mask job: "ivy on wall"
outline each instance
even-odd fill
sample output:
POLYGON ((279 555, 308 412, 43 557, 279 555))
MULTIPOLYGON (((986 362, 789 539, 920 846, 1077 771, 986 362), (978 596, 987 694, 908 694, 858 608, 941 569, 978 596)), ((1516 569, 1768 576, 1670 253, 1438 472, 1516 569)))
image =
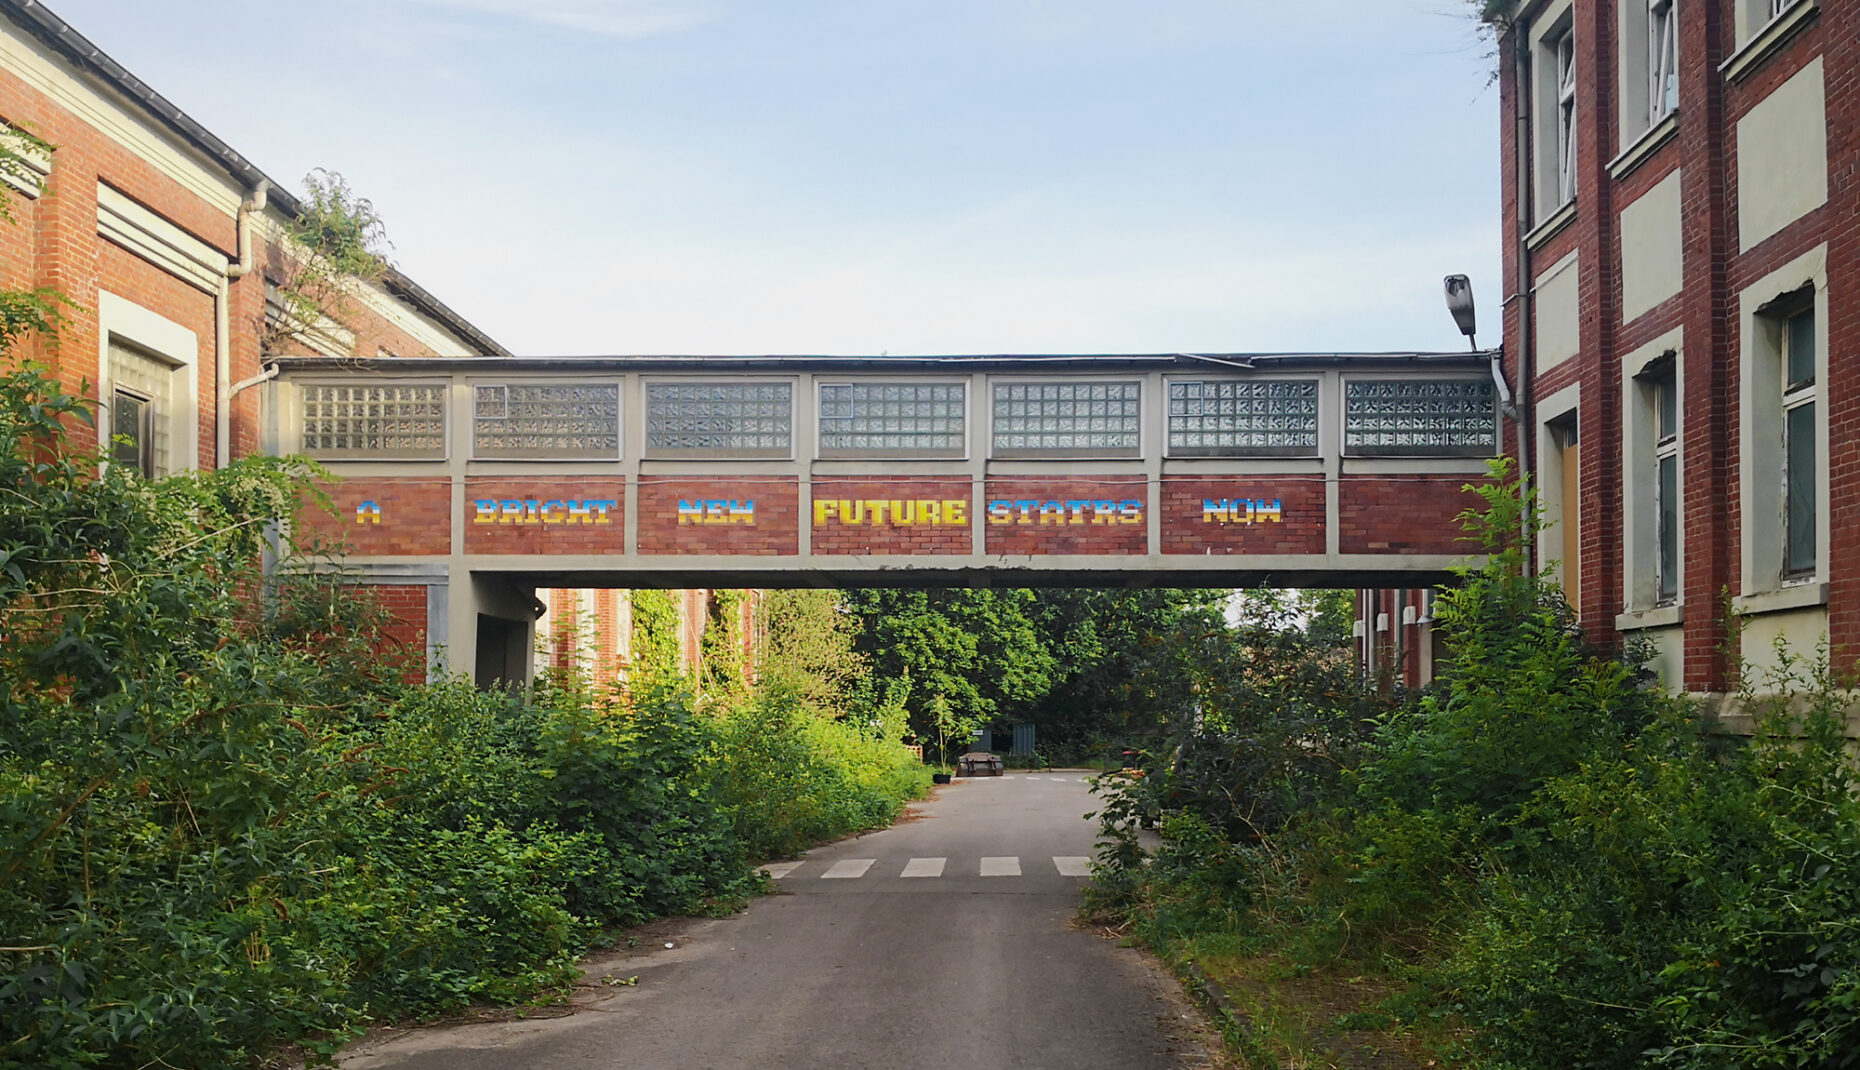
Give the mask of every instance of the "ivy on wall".
POLYGON ((704 693, 715 697, 736 696, 747 692, 749 684, 746 662, 747 643, 744 628, 745 607, 750 597, 748 592, 740 590, 712 590, 710 594, 707 617, 700 645, 702 660, 700 676, 704 693))
POLYGON ((629 592, 632 608, 632 630, 629 674, 634 682, 671 679, 679 673, 679 601, 673 592, 658 590, 634 590, 629 592))

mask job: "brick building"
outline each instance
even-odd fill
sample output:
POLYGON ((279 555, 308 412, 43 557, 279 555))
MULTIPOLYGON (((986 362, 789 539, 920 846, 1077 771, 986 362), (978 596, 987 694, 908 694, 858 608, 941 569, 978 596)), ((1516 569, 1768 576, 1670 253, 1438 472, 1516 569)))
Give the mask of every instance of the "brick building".
MULTIPOLYGON (((300 207, 285 189, 38 3, 0 1, 0 129, 29 131, 55 147, 28 160, 37 177, 15 182, 16 225, 0 228, 0 281, 13 288, 54 287, 80 305, 55 345, 39 343, 30 355, 51 365, 69 386, 88 383, 102 405, 104 431, 126 435, 134 442, 133 461, 154 474, 210 466, 260 448, 258 393, 239 387, 260 374, 260 343, 268 313, 276 324, 276 288, 286 256, 281 235, 300 207)), ((459 355, 503 352, 494 341, 391 268, 377 284, 357 285, 351 321, 303 334, 298 351, 343 355, 459 355)))
MULTIPOLYGON (((16 224, 0 227, 0 286, 16 289, 54 288, 77 304, 56 340, 28 340, 17 354, 48 364, 68 389, 84 389, 99 402, 99 436, 116 463, 132 463, 153 476, 213 467, 276 443, 275 415, 262 412, 264 368, 277 356, 437 358, 510 355, 481 331, 392 267, 376 281, 350 280, 347 307, 314 323, 293 323, 279 295, 292 259, 286 231, 303 207, 286 189, 36 1, 0 0, 0 134, 23 130, 52 145, 51 152, 25 151, 25 173, 8 177, 16 224)), ((553 606, 547 657, 611 670, 627 653, 631 618, 625 590, 544 590, 539 600, 500 590, 485 597, 517 616, 533 616, 553 606)), ((410 572, 370 577, 404 644, 433 653, 437 639, 429 625, 446 599, 429 577, 410 572)), ((678 650, 683 665, 699 665, 704 624, 713 608, 709 591, 679 592, 678 650)), ((401 487, 392 504, 401 515, 430 514, 442 528, 453 504, 446 482, 414 479, 401 487)), ((361 552, 418 553, 431 546, 432 531, 403 536, 347 525, 332 532, 361 552)), ((533 655, 527 632, 504 635, 496 672, 511 677, 527 677, 533 655)))
MULTIPOLYGON (((1559 578, 1591 635, 1644 637, 1658 652, 1653 666, 1671 688, 1711 694, 1731 685, 1726 609, 1740 616, 1742 661, 1758 674, 1773 664, 1778 640, 1807 656, 1825 642, 1839 665, 1860 656, 1860 487, 1848 477, 1860 469, 1860 294, 1860 91, 1860 8, 1831 0, 1534 0, 1508 5, 1498 16, 1505 253, 1504 368, 1525 414, 1521 447, 1551 521, 1536 547, 1538 565, 1559 578)), ((1403 606, 1369 606, 1365 593, 1364 632, 1402 628, 1403 606)))

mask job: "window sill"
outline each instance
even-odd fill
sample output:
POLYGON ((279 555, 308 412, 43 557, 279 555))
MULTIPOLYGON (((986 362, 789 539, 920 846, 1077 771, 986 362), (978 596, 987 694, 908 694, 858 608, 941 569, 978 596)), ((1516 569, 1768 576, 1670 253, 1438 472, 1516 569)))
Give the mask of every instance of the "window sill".
POLYGON ((1537 249, 1570 224, 1576 217, 1576 203, 1573 198, 1554 212, 1545 220, 1525 235, 1524 240, 1526 247, 1532 250, 1537 249))
POLYGON ((1642 610, 1625 612, 1617 616, 1615 623, 1616 630, 1624 632, 1637 630, 1678 626, 1684 623, 1684 605, 1660 606, 1642 610))
POLYGON ((1780 588, 1775 590, 1747 594, 1733 598, 1732 607, 1735 612, 1747 616, 1751 616, 1827 605, 1829 584, 1822 582, 1810 582, 1780 588))
POLYGON ((1797 0, 1794 4, 1742 45, 1720 68, 1721 75, 1728 81, 1740 81, 1763 63, 1818 14, 1820 0, 1797 0))
POLYGON ((1676 135, 1679 122, 1679 111, 1675 109, 1643 133, 1606 166, 1610 176, 1617 181, 1623 179, 1676 135))

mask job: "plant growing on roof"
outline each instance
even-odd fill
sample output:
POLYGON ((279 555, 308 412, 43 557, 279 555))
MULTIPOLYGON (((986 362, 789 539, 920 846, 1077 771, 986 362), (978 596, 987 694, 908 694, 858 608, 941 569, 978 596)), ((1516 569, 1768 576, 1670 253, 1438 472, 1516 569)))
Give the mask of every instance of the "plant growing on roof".
POLYGON ((288 347, 352 349, 357 288, 380 280, 390 265, 386 255, 391 249, 382 220, 371 201, 356 194, 339 173, 318 168, 306 175, 297 217, 285 228, 283 248, 275 252, 269 279, 275 283, 275 300, 269 300, 259 330, 262 353, 271 354, 288 347))

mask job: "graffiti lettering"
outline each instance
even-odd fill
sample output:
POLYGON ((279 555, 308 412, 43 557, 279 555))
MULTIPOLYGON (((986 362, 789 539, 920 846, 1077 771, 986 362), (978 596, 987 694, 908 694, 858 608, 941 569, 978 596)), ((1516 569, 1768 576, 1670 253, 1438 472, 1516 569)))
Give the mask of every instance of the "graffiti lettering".
POLYGON ((814 521, 817 526, 845 525, 898 526, 965 526, 969 523, 968 502, 960 500, 856 500, 821 499, 814 501, 814 521))
POLYGON ((1203 523, 1242 524, 1283 523, 1282 504, 1280 500, 1246 499, 1203 499, 1203 523))
POLYGON ((994 525, 1013 524, 1029 525, 1138 524, 1144 521, 1144 503, 1138 500, 1066 500, 1062 501, 1014 500, 993 500, 988 503, 987 512, 989 523, 994 525))
POLYGON ((485 524, 545 525, 550 524, 608 524, 612 522, 609 511, 618 507, 618 500, 475 500, 473 504, 475 512, 474 523, 485 524))
POLYGON ((742 524, 754 526, 756 520, 756 505, 755 501, 713 500, 701 500, 693 501, 679 500, 678 505, 679 524, 717 525, 742 524))
POLYGON ((365 524, 372 523, 378 525, 382 522, 383 514, 382 508, 377 501, 371 500, 362 501, 357 507, 355 517, 357 524, 365 524))

